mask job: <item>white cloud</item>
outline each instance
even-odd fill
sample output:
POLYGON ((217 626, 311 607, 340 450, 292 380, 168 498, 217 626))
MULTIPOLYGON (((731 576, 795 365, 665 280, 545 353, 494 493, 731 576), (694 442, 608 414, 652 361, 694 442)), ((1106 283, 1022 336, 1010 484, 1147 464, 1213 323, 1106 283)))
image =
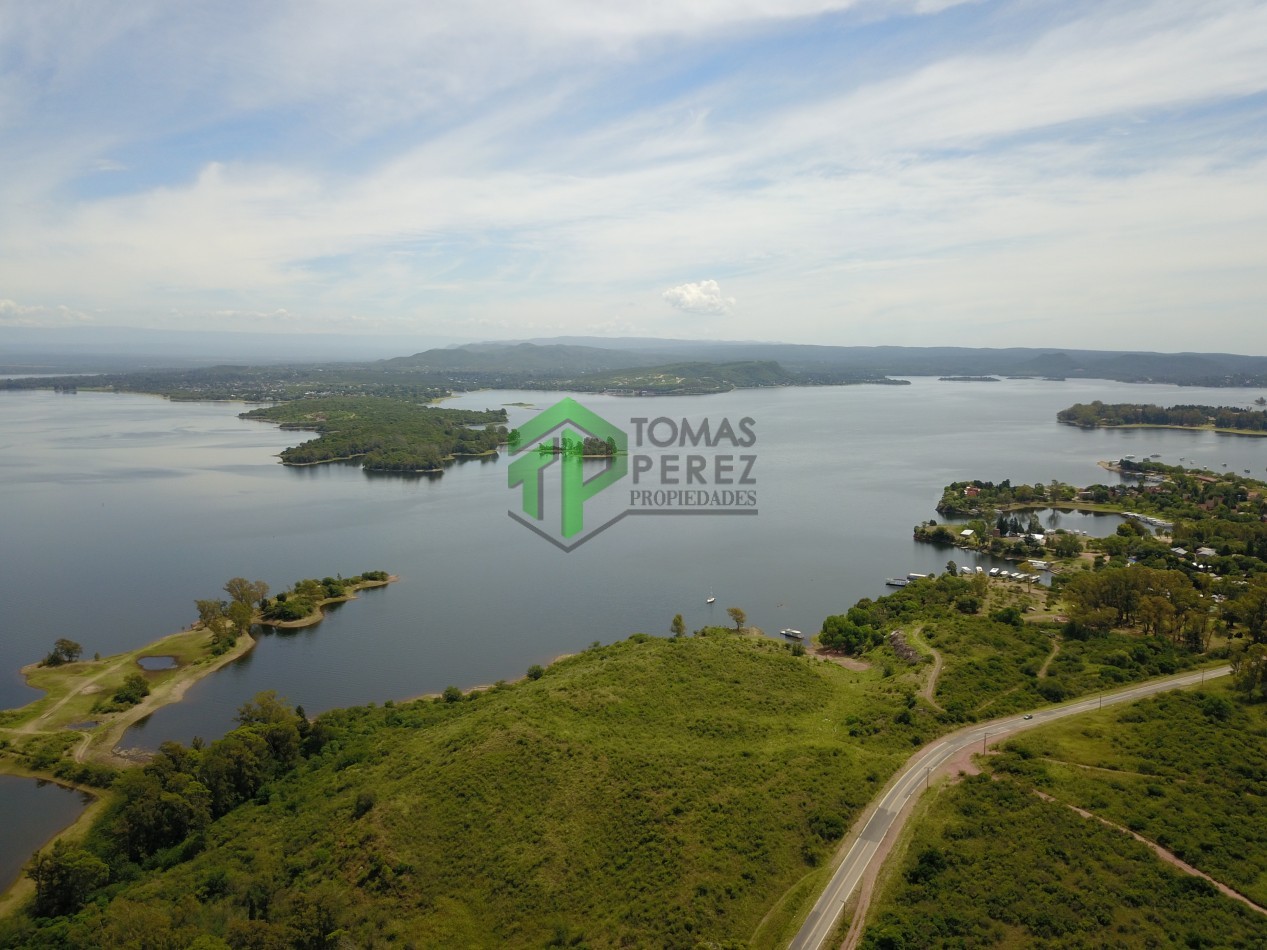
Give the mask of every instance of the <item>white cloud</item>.
MULTIPOLYGON (((0 130, 22 128, 0 155, 0 289, 11 298, 207 326, 257 320, 334 328, 352 319, 514 337, 548 325, 578 333, 612 318, 657 331, 682 325, 670 308, 648 307, 647 291, 695 274, 721 273, 745 301, 739 312, 714 280, 678 285, 661 294, 675 311, 725 315, 728 334, 827 342, 955 342, 966 328, 989 322, 997 345, 1040 345, 1081 321, 1104 346, 1115 327, 1147 320, 1154 347, 1201 349, 1213 320, 1226 319, 1223 347, 1267 352, 1267 327, 1252 323, 1267 297, 1254 252, 1267 243, 1262 91, 1267 90, 1267 6, 1260 0, 1044 0, 971 6, 943 14, 944 0, 655 0, 635 5, 582 0, 474 0, 468 5, 378 2, 371 21, 335 0, 274 0, 240 23, 211 4, 178 7, 140 0, 126 14, 80 24, 34 2, 0 8, 0 130), (853 28, 866 21, 868 42, 894 34, 896 54, 872 62, 853 28)), ((14 311, 0 307, 0 323, 55 317, 14 311)))
POLYGON ((712 315, 730 314, 736 302, 734 298, 724 297, 717 281, 706 280, 700 282, 683 284, 664 291, 662 297, 668 304, 680 310, 692 313, 712 315))
POLYGON ((0 325, 22 327, 45 327, 75 325, 80 325, 90 322, 92 318, 87 314, 62 305, 52 306, 22 304, 8 298, 0 298, 0 325))

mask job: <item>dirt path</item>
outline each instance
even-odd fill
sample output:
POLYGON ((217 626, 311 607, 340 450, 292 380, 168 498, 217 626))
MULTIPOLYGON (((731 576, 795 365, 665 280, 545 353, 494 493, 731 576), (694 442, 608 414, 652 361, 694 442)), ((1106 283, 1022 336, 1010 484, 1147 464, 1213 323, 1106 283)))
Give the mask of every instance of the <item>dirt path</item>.
MULTIPOLYGON (((109 665, 74 689, 69 692, 38 717, 25 723, 11 731, 17 734, 34 734, 44 731, 38 728, 39 724, 49 719, 72 699, 87 692, 92 692, 89 688, 95 685, 103 678, 117 671, 123 663, 115 663, 109 665)), ((24 676, 31 667, 25 667, 20 671, 24 676)))
POLYGON ((1047 677, 1049 667, 1059 653, 1060 653, 1061 643, 1060 639, 1054 637, 1052 645, 1052 650, 1037 673, 1035 678, 1042 679, 1047 677))
POLYGON ((921 696, 929 702, 938 711, 945 712, 944 708, 934 698, 937 684, 943 665, 943 656, 922 637, 922 626, 912 630, 909 635, 917 645, 932 655, 933 659, 933 664, 927 681, 919 692, 921 696))
POLYGON ((1122 826, 1086 810, 1055 798, 1034 788, 1033 793, 1045 801, 1063 805, 1083 817, 1093 819, 1109 827, 1125 833, 1149 847, 1165 862, 1191 875, 1208 881, 1226 896, 1242 903, 1261 914, 1267 915, 1267 909, 1257 904, 1250 899, 1185 862, 1158 844, 1122 826))

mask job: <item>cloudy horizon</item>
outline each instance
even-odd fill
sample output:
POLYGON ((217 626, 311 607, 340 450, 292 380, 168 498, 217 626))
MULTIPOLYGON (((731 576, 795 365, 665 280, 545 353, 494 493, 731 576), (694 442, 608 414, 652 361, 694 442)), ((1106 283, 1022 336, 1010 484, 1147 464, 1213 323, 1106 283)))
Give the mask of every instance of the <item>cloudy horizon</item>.
POLYGON ((1267 187, 1267 3, 1256 0, 1097 2, 1038 0, 684 0, 633 5, 579 0, 342 3, 272 0, 242 8, 209 2, 84 5, 14 0, 0 17, 0 327, 123 326, 175 330, 424 335, 457 339, 517 339, 563 335, 752 339, 843 345, 1036 346, 1267 354, 1267 187))

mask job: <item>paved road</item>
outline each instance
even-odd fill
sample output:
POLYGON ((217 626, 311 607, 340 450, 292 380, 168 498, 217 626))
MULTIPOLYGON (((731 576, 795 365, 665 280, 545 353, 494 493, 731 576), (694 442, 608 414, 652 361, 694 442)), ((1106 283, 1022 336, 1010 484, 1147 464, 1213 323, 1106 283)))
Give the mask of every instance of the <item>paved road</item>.
POLYGON ((1035 710, 1028 721, 1020 714, 978 724, 943 737, 916 753, 872 809, 863 813, 863 826, 797 935, 789 945, 789 950, 817 950, 833 931, 844 905, 850 898, 875 858, 883 840, 896 823, 908 799, 925 788, 930 776, 938 767, 964 749, 973 746, 984 748, 990 737, 1013 733, 1066 717, 1162 692, 1196 684, 1230 673, 1229 666, 1221 667, 1154 680, 1111 693, 1104 693, 1063 705, 1035 710))

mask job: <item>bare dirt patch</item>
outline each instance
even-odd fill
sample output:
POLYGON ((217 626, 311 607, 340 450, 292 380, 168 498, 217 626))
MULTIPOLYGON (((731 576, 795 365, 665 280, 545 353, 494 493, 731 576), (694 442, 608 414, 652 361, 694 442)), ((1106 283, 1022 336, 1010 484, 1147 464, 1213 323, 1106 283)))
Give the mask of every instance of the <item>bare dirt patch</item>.
POLYGON ((817 645, 812 644, 807 647, 807 653, 819 659, 836 664, 855 672, 861 672, 871 669, 871 664, 865 661, 834 650, 829 650, 817 645))

